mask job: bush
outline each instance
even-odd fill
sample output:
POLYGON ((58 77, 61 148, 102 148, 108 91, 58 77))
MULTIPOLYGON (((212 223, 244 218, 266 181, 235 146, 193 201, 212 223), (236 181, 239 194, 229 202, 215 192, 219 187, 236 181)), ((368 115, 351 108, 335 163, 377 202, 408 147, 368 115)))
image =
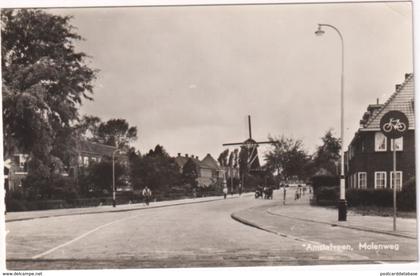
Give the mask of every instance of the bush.
POLYGON ((322 186, 317 188, 316 192, 316 194, 314 189, 314 196, 315 204, 318 205, 324 206, 329 205, 336 205, 339 197, 339 188, 337 187, 322 187, 322 186))
POLYGON ((403 184, 403 188, 402 191, 397 194, 397 205, 399 210, 404 211, 415 211, 416 209, 416 184, 415 177, 410 178, 407 182, 403 184))
POLYGON ((313 187, 313 191, 314 197, 310 204, 326 206, 336 205, 339 197, 339 177, 335 176, 323 175, 318 175, 320 176, 315 176, 311 178, 311 183, 313 187))
POLYGON ((354 189, 350 189, 346 191, 346 197, 349 207, 360 206, 369 206, 388 207, 392 206, 393 194, 392 190, 386 189, 379 190, 371 189, 364 190, 354 189))
MULTIPOLYGON (((346 191, 346 198, 348 202, 349 207, 364 206, 391 207, 393 206, 393 189, 383 189, 379 190, 371 189, 363 190, 355 189, 351 189, 346 191)), ((397 192, 397 209, 403 211, 416 211, 416 185, 415 178, 412 178, 403 184, 403 189, 397 192)))
POLYGON ((19 211, 26 211, 27 209, 25 203, 21 200, 16 199, 12 198, 6 198, 5 202, 6 212, 19 211))

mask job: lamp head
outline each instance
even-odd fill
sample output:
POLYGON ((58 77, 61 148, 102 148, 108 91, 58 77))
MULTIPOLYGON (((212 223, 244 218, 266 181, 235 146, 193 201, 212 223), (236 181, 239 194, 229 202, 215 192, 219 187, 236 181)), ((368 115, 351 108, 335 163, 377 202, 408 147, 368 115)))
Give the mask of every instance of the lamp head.
POLYGON ((318 25, 318 29, 319 30, 315 31, 315 33, 317 36, 321 36, 326 32, 321 29, 321 25, 319 23, 318 25))

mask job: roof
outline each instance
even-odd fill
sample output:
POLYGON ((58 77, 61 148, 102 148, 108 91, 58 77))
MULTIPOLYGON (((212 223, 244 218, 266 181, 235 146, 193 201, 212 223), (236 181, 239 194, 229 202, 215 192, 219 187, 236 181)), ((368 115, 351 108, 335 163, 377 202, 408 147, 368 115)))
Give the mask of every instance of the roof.
POLYGON ((407 74, 404 83, 400 85, 397 85, 397 89, 377 112, 371 116, 364 126, 359 130, 364 131, 374 130, 376 131, 380 129, 380 121, 383 115, 389 111, 393 110, 397 110, 403 112, 407 117, 409 121, 409 128, 414 130, 415 122, 414 99, 414 78, 413 74, 407 74))
POLYGON ((195 166, 201 167, 199 168, 213 169, 212 167, 205 163, 204 163, 198 159, 194 158, 190 158, 190 161, 191 159, 193 163, 197 165, 195 166))
POLYGON ((186 163, 187 163, 188 159, 188 157, 180 156, 175 157, 174 159, 176 163, 179 167, 179 168, 183 168, 186 163))
POLYGON ((221 170, 221 169, 216 160, 208 153, 203 159, 201 162, 202 164, 207 166, 215 170, 221 170))
POLYGON ((112 156, 112 154, 116 148, 116 147, 111 146, 98 143, 85 140, 81 140, 79 143, 79 151, 82 152, 94 154, 104 156, 112 156))

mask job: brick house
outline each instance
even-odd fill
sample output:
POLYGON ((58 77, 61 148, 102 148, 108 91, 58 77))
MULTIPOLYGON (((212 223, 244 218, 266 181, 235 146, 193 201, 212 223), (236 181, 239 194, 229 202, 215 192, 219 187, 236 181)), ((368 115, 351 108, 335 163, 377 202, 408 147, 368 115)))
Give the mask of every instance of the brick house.
POLYGON ((198 187, 207 187, 219 184, 223 179, 224 170, 218 165, 216 160, 208 153, 201 161, 197 156, 185 154, 185 156, 181 156, 180 152, 178 155, 174 159, 179 168, 179 172, 182 174, 185 168, 188 168, 188 170, 194 170, 197 176, 198 187))
POLYGON ((398 189, 401 189, 403 183, 415 176, 415 123, 414 100, 414 79, 413 74, 406 74, 404 82, 396 86, 396 90, 387 101, 383 104, 376 103, 368 106, 367 110, 360 122, 360 128, 356 133, 349 146, 346 155, 346 183, 348 188, 359 189, 381 189, 392 188, 393 177, 393 153, 392 140, 385 137, 380 130, 380 120, 385 113, 392 110, 397 110, 402 112, 409 118, 409 128, 404 137, 396 139, 396 158, 397 162, 396 171, 396 184, 398 189))
POLYGON ((78 175, 83 169, 88 167, 90 163, 97 162, 101 162, 102 158, 106 157, 111 159, 113 153, 116 149, 116 147, 94 142, 89 141, 85 140, 78 141, 77 150, 77 162, 71 166, 69 175, 72 176, 77 177, 78 175))
POLYGON ((4 169, 5 191, 22 191, 22 182, 28 173, 27 168, 27 164, 28 154, 13 154, 10 158, 4 161, 4 169))
MULTIPOLYGON (((77 145, 77 155, 76 159, 71 161, 70 167, 65 170, 60 174, 77 179, 78 175, 93 162, 100 162, 105 157, 112 158, 112 154, 115 150, 115 147, 89 141, 85 140, 80 140, 77 145)), ((4 174, 6 191, 22 191, 22 181, 28 175, 27 165, 27 161, 30 155, 19 153, 12 155, 10 159, 5 160, 4 174)), ((117 159, 126 164, 127 160, 125 155, 116 156, 117 159)))

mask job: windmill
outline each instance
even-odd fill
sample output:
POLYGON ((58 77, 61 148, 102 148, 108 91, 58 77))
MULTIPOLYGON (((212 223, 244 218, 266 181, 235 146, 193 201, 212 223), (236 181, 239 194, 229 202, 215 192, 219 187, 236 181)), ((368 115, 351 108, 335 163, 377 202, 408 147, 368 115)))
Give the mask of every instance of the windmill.
POLYGON ((276 142, 270 141, 265 141, 259 142, 255 141, 252 137, 251 121, 251 117, 252 116, 248 115, 248 120, 249 138, 243 142, 231 143, 226 143, 222 146, 240 146, 242 150, 243 155, 239 157, 246 159, 246 171, 243 167, 241 170, 242 172, 242 183, 244 183, 244 177, 246 173, 251 172, 256 172, 261 171, 261 168, 258 156, 258 151, 257 149, 260 144, 272 144, 276 142))

